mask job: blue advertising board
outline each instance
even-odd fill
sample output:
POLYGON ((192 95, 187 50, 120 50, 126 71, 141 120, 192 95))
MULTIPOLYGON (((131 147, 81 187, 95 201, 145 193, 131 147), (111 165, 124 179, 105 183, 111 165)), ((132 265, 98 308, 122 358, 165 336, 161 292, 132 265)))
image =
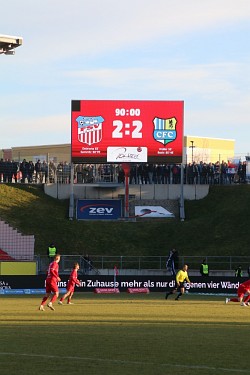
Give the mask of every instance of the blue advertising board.
POLYGON ((121 200, 110 199, 105 200, 91 199, 92 200, 86 199, 78 199, 76 205, 77 203, 76 212, 76 216, 77 220, 116 220, 120 218, 122 213, 121 206, 121 200))

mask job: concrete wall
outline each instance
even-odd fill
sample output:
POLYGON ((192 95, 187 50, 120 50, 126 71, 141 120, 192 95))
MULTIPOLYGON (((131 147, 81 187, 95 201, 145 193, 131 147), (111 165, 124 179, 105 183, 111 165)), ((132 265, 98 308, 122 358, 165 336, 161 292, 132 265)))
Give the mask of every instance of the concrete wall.
MULTIPOLYGON (((129 194, 133 195, 133 199, 142 200, 161 200, 165 199, 170 200, 179 200, 181 193, 181 186, 173 184, 167 185, 160 184, 158 185, 148 185, 129 185, 129 194)), ((115 199, 119 198, 125 194, 125 190, 124 185, 118 184, 74 184, 73 187, 74 198, 91 199, 115 199)), ((183 190, 184 200, 197 200, 202 199, 208 195, 209 189, 209 185, 184 185, 183 190)), ((59 199, 69 199, 71 186, 68 184, 45 184, 44 189, 45 193, 50 196, 59 199)))

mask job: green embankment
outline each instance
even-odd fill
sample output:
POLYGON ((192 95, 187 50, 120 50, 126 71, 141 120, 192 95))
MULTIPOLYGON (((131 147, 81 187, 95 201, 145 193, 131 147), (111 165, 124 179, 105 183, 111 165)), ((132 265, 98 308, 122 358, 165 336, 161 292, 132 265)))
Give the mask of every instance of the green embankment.
POLYGON ((201 200, 185 202, 186 221, 182 222, 177 219, 166 219, 166 221, 128 222, 80 222, 68 220, 68 201, 59 201, 44 194, 42 187, 34 185, 12 185, 0 184, 0 218, 25 234, 35 234, 35 254, 45 254, 49 243, 54 242, 63 254, 121 255, 166 255, 171 247, 176 246, 182 255, 249 255, 250 207, 250 185, 212 186, 208 196, 201 200))

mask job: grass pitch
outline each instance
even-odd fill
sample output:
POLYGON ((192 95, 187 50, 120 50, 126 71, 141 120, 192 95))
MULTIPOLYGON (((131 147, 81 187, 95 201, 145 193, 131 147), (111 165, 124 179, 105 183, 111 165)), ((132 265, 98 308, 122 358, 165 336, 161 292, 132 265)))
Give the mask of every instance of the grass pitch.
POLYGON ((250 332, 250 308, 241 307, 235 303, 224 305, 224 297, 198 296, 186 295, 178 302, 170 298, 166 301, 162 292, 146 295, 97 295, 86 293, 77 293, 74 298, 75 305, 54 305, 57 311, 52 311, 47 308, 45 312, 37 311, 41 300, 41 296, 0 296, 0 348, 1 374, 6 375, 20 374, 27 375, 48 373, 52 374, 119 375, 175 375, 250 374, 248 355, 248 339, 250 332))

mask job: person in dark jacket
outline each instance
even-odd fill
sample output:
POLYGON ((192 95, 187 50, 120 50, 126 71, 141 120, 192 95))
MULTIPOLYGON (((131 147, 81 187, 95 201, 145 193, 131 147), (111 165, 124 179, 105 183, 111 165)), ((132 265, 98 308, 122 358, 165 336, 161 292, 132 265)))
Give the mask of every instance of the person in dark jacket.
POLYGON ((20 170, 22 174, 21 182, 24 183, 25 183, 25 179, 28 178, 28 170, 29 168, 28 163, 25 158, 24 160, 23 158, 23 162, 20 165, 20 170))
POLYGON ((170 252, 168 258, 166 262, 166 266, 167 268, 171 273, 171 275, 175 276, 176 274, 176 270, 178 269, 179 265, 179 257, 178 252, 174 247, 170 252))

